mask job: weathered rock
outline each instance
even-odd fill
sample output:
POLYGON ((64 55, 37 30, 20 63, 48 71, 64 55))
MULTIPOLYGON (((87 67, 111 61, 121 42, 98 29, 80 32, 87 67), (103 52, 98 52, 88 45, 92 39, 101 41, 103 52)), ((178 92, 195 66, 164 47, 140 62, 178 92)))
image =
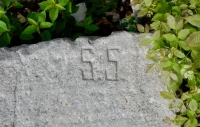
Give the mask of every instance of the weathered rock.
POLYGON ((159 95, 159 91, 165 89, 156 73, 145 74, 145 68, 150 61, 145 59, 145 54, 146 48, 138 46, 139 39, 136 34, 125 32, 116 32, 109 36, 100 38, 96 37, 90 38, 82 37, 73 42, 68 39, 56 39, 51 41, 27 46, 25 45, 9 49, 5 48, 0 48, 0 126, 3 127, 88 127, 168 127, 169 125, 162 121, 167 117, 173 118, 174 114, 168 109, 168 102, 159 95))

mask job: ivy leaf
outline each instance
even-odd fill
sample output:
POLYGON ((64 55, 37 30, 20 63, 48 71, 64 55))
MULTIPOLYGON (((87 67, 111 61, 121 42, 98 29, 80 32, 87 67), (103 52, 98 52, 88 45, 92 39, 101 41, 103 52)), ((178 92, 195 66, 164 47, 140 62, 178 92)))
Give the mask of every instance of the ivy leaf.
POLYGON ((177 63, 173 63, 172 66, 172 67, 174 70, 175 71, 178 73, 180 73, 180 68, 178 64, 177 63))
POLYGON ((190 47, 185 44, 185 41, 178 41, 178 45, 185 50, 188 51, 190 50, 190 47))
POLYGON ((191 16, 185 18, 189 23, 197 27, 200 27, 200 15, 198 14, 191 16))
POLYGON ((44 22, 40 23, 40 28, 50 28, 53 24, 49 22, 44 22))
POLYGON ((0 33, 3 32, 8 31, 6 24, 2 21, 0 21, 0 33))
POLYGON ((183 101, 187 99, 192 97, 192 95, 187 92, 186 92, 182 94, 181 98, 183 101))
POLYGON ((187 39, 186 38, 186 43, 187 45, 192 47, 193 46, 194 46, 199 43, 200 43, 200 31, 195 32, 191 33, 187 39))
POLYGON ((198 104, 196 100, 193 99, 190 101, 188 106, 191 111, 195 112, 197 110, 198 106, 198 104))
POLYGON ((139 32, 144 33, 144 28, 141 24, 137 24, 137 28, 139 32))
POLYGON ((161 23, 159 22, 161 21, 156 21, 151 24, 150 25, 152 29, 157 30, 161 23))
POLYGON ((58 0, 58 2, 61 6, 65 6, 69 1, 70 0, 58 0))
POLYGON ((172 15, 168 15, 167 18, 167 25, 168 23, 169 28, 174 29, 176 28, 176 23, 175 19, 172 15))
POLYGON ((165 99, 174 99, 175 98, 174 94, 170 93, 166 91, 160 91, 161 96, 165 99))
POLYGON ((42 41, 46 41, 51 40, 51 33, 47 30, 46 30, 41 33, 41 37, 42 41))
POLYGON ((36 32, 36 27, 32 25, 30 25, 27 27, 26 28, 21 34, 31 34, 35 32, 36 32))
POLYGON ((46 0, 51 4, 55 4, 55 1, 53 0, 46 0))
POLYGON ((186 121, 187 120, 189 119, 185 117, 183 117, 180 115, 179 115, 177 116, 176 117, 173 121, 176 125, 183 125, 186 121))
POLYGON ((150 39, 144 39, 146 40, 142 40, 139 44, 141 46, 146 46, 150 44, 152 40, 150 39))
POLYGON ((144 0, 144 1, 147 7, 148 5, 148 7, 151 6, 151 5, 153 1, 154 0, 144 0))
POLYGON ((156 66, 155 64, 149 64, 146 69, 146 73, 152 72, 156 66))
POLYGON ((59 10, 66 10, 64 7, 58 4, 57 3, 55 7, 59 10))
POLYGON ((185 40, 186 38, 190 33, 190 29, 185 29, 181 30, 178 34, 178 38, 182 40, 185 40))
POLYGON ((180 30, 183 29, 184 24, 184 20, 182 18, 181 20, 177 22, 176 26, 176 30, 180 30))
POLYGON ((91 16, 87 17, 84 21, 84 25, 90 25, 93 21, 91 16))
POLYGON ((10 22, 9 18, 5 15, 3 16, 2 16, 1 20, 6 24, 8 25, 6 26, 10 26, 10 22))
POLYGON ((51 8, 49 11, 49 16, 51 21, 53 22, 57 19, 59 11, 59 10, 55 8, 51 8))
POLYGON ((47 10, 55 8, 54 7, 53 3, 52 5, 50 5, 46 6, 44 10, 46 11, 47 10))

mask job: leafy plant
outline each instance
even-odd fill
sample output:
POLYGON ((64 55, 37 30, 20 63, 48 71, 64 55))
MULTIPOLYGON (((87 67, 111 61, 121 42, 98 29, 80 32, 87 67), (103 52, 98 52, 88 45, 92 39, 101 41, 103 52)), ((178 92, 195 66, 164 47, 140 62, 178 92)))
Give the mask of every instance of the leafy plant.
POLYGON ((13 46, 25 43, 25 44, 29 44, 36 43, 40 41, 45 41, 53 39, 51 38, 64 37, 68 37, 74 39, 82 35, 90 35, 99 28, 96 25, 92 24, 93 20, 92 17, 87 17, 83 23, 76 24, 75 18, 70 15, 78 10, 78 6, 75 6, 72 0, 48 0, 40 2, 37 6, 37 3, 33 3, 33 5, 28 5, 25 1, 24 5, 16 0, 11 1, 9 0, 2 0, 2 4, 0 6, 0 47, 13 46))
POLYGON ((139 16, 152 16, 153 23, 150 25, 150 29, 154 30, 154 33, 151 39, 146 39, 140 42, 140 45, 143 46, 151 45, 153 47, 148 50, 146 58, 153 60, 154 63, 149 65, 146 71, 149 72, 155 69, 161 72, 161 76, 163 79, 164 83, 167 87, 169 91, 160 91, 161 95, 166 99, 173 100, 169 106, 177 115, 172 121, 174 124, 179 125, 186 127, 193 127, 200 126, 200 73, 200 0, 144 0, 144 2, 140 2, 140 7, 139 16))

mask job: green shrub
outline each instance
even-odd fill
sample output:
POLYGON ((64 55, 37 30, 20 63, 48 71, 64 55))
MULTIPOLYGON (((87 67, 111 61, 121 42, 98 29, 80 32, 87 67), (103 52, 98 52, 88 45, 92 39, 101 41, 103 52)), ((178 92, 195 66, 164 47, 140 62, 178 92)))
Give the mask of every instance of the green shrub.
POLYGON ((173 110, 177 115, 172 121, 174 124, 186 127, 193 127, 200 126, 200 61, 200 0, 144 0, 144 2, 140 3, 140 10, 139 15, 142 16, 146 15, 148 16, 152 16, 153 23, 150 25, 152 30, 154 30, 154 33, 151 39, 146 39, 140 42, 140 45, 145 46, 150 44, 152 48, 148 50, 146 58, 153 60, 154 63, 149 65, 147 68, 147 73, 154 69, 160 71, 160 75, 163 79, 164 83, 167 87, 169 91, 160 91, 161 95, 166 99, 171 99, 172 101, 168 108, 173 110))

